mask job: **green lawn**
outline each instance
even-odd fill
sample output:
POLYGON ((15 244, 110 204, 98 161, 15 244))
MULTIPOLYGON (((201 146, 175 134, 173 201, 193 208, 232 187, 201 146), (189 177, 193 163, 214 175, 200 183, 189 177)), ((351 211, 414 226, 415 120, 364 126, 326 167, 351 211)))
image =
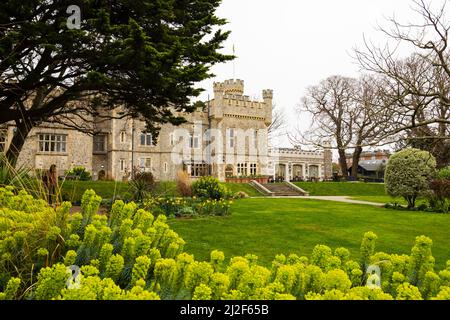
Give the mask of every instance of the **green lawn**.
POLYGON ((128 190, 128 185, 122 182, 108 181, 65 181, 60 185, 62 194, 65 200, 69 200, 72 202, 80 202, 82 196, 87 189, 92 189, 99 195, 104 199, 111 199, 115 196, 123 197, 128 190))
POLYGON ((384 184, 376 183, 348 182, 295 182, 296 185, 305 190, 309 192, 311 196, 384 196, 386 195, 384 187, 384 184))
POLYGON ((361 240, 364 232, 373 231, 378 235, 377 250, 392 253, 404 253, 409 254, 416 236, 425 235, 433 239, 433 253, 440 269, 450 257, 450 215, 398 211, 370 206, 305 199, 245 199, 236 201, 232 208, 232 216, 224 218, 220 217, 210 217, 191 220, 171 220, 170 225, 187 241, 186 250, 192 253, 199 259, 208 259, 210 251, 216 249, 224 251, 228 258, 249 253, 257 254, 263 264, 269 264, 278 253, 286 254, 293 253, 309 256, 315 245, 324 244, 334 248, 343 246, 351 250, 353 257, 358 257, 361 240))
MULTIPOLYGON (((392 203, 390 204, 396 203, 402 205, 407 205, 407 201, 404 198, 400 197, 395 198, 385 195, 387 196, 351 196, 350 198, 352 199, 365 201, 381 203, 392 203)), ((427 203, 427 199, 418 199, 416 202, 416 206, 418 206, 423 203, 427 203)))
POLYGON ((251 197, 259 197, 263 196, 263 195, 249 184, 228 183, 224 183, 224 184, 228 189, 234 193, 236 193, 240 191, 243 191, 244 192, 251 197))

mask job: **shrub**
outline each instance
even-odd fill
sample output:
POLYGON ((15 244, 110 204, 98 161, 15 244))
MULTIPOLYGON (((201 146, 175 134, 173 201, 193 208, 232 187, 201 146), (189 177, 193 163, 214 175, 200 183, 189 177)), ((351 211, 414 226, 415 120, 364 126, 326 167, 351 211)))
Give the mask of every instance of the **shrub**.
POLYGON ((238 199, 249 198, 249 195, 246 193, 242 191, 238 191, 240 192, 235 193, 233 197, 233 198, 238 199))
POLYGON ((148 198, 144 203, 145 210, 148 210, 154 214, 161 213, 169 217, 191 217, 197 215, 210 215, 223 216, 231 214, 229 210, 232 202, 224 199, 216 200, 196 198, 164 197, 158 197, 156 198, 148 198))
POLYGON ((390 196, 395 197, 401 196, 407 200, 408 204, 408 208, 414 208, 416 199, 420 196, 425 194, 429 189, 429 183, 434 178, 436 173, 435 169, 436 165, 436 160, 429 152, 411 148, 409 148, 392 155, 387 166, 385 174, 386 191, 390 196))
POLYGON ((430 182, 430 189, 432 190, 432 194, 428 198, 430 206, 434 211, 448 213, 450 209, 450 179, 437 178, 430 182))
POLYGON ((35 200, 23 191, 16 194, 11 186, 0 190, 0 300, 10 299, 115 300, 163 299, 170 300, 211 299, 243 300, 294 299, 323 300, 329 299, 362 300, 391 300, 450 299, 450 260, 445 270, 435 270, 431 239, 423 236, 417 237, 410 255, 399 255, 375 251, 377 237, 372 231, 365 234, 361 246, 361 263, 353 260, 350 252, 343 248, 332 249, 322 245, 316 246, 310 259, 292 254, 288 256, 277 255, 269 268, 258 264, 258 258, 253 255, 225 259, 224 253, 216 250, 211 253, 210 261, 197 262, 193 256, 183 252, 185 242, 169 227, 165 216, 156 217, 144 210, 138 210, 135 204, 116 201, 108 216, 93 215, 99 203, 98 195, 88 190, 83 197, 83 212, 70 215, 70 204, 66 203, 61 208, 53 208, 41 200, 35 200), (380 287, 372 289, 367 286, 363 276, 369 263, 380 266, 380 287), (68 272, 68 265, 78 265, 81 273, 74 279, 68 272))
POLYGON ((31 189, 31 190, 36 188, 33 180, 30 176, 31 174, 31 170, 25 167, 16 167, 11 164, 7 158, 4 153, 0 152, 0 186, 4 186, 11 185, 24 189, 31 189))
POLYGON ((447 166, 447 167, 440 169, 438 173, 438 178, 443 179, 450 180, 450 166, 447 166))
POLYGON ((87 171, 84 167, 80 166, 76 167, 75 167, 66 173, 67 179, 71 179, 83 181, 88 181, 92 180, 91 173, 87 171))
POLYGON ((129 190, 132 196, 132 200, 137 202, 141 202, 155 189, 156 185, 152 173, 148 172, 137 172, 134 176, 129 183, 129 190))
POLYGON ((182 197, 191 197, 192 195, 192 191, 190 178, 188 173, 185 171, 180 170, 177 173, 176 185, 177 191, 182 197))
POLYGON ((218 200, 229 197, 229 193, 227 189, 224 185, 220 184, 219 180, 217 178, 209 177, 202 177, 196 181, 192 185, 192 189, 193 195, 200 198, 218 200))

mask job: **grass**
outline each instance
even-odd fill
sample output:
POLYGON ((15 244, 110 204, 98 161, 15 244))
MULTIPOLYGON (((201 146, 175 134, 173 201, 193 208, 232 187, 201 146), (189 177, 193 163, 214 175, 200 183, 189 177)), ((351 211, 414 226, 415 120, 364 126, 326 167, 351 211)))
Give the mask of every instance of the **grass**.
POLYGON ((371 183, 349 182, 295 182, 296 185, 305 190, 309 192, 311 196, 386 196, 384 184, 378 183, 371 183))
POLYGON ((209 252, 215 249, 224 251, 227 257, 252 253, 258 255, 262 264, 269 265, 275 255, 292 253, 309 256, 315 245, 324 244, 333 248, 345 247, 351 250, 354 259, 358 259, 361 240, 365 232, 372 231, 378 235, 376 251, 409 255, 416 236, 425 235, 433 240, 433 252, 438 266, 441 270, 450 258, 450 215, 399 211, 363 205, 304 199, 268 199, 244 199, 236 201, 232 208, 232 216, 224 218, 220 217, 209 217, 190 220, 173 220, 169 222, 172 228, 182 236, 187 243, 185 249, 199 259, 204 260, 209 259, 209 252))
POLYGON ((227 183, 224 183, 224 184, 228 189, 234 193, 240 192, 240 191, 244 192, 251 197, 259 197, 263 196, 263 195, 249 184, 228 183, 227 183))
MULTIPOLYGON (((390 204, 396 203, 402 205, 406 205, 408 204, 406 200, 404 198, 400 197, 395 198, 385 195, 387 196, 355 196, 349 197, 352 199, 366 201, 380 203, 392 203, 390 204)), ((416 202, 416 206, 418 206, 422 204, 422 203, 427 204, 427 200, 425 199, 417 199, 416 202)))
POLYGON ((123 197, 128 191, 128 184, 123 182, 113 181, 71 181, 67 180, 61 183, 61 192, 63 196, 64 200, 68 200, 74 203, 80 203, 82 196, 86 190, 92 189, 100 196, 104 199, 113 199, 113 197, 123 197))

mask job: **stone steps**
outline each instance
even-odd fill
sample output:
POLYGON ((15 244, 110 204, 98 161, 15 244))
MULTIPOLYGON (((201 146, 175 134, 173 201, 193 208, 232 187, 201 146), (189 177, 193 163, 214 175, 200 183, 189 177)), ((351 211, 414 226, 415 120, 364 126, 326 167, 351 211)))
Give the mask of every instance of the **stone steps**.
POLYGON ((283 184, 276 184, 270 183, 268 184, 263 184, 264 187, 273 193, 273 196, 301 196, 304 195, 288 186, 289 185, 283 184))

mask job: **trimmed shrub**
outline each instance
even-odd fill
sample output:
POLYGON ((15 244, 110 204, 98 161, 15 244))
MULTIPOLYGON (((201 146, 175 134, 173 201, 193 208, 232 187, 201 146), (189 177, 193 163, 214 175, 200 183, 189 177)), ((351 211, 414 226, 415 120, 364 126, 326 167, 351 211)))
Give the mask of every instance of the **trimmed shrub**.
POLYGON ((84 167, 80 166, 76 167, 74 167, 74 168, 67 172, 66 177, 67 175, 67 179, 70 179, 84 181, 88 181, 92 180, 92 178, 91 173, 87 171, 84 167))
POLYGON ((387 166, 385 174, 386 192, 393 197, 398 197, 400 196, 406 199, 408 203, 408 208, 414 208, 416 199, 420 196, 425 195, 428 190, 429 192, 429 185, 431 181, 436 175, 436 159, 428 152, 413 148, 409 148, 392 155, 387 166))
POLYGON ((218 200, 229 197, 229 193, 226 187, 221 184, 217 178, 209 177, 202 177, 196 181, 192 185, 192 189, 193 195, 202 198, 207 199, 218 200))

